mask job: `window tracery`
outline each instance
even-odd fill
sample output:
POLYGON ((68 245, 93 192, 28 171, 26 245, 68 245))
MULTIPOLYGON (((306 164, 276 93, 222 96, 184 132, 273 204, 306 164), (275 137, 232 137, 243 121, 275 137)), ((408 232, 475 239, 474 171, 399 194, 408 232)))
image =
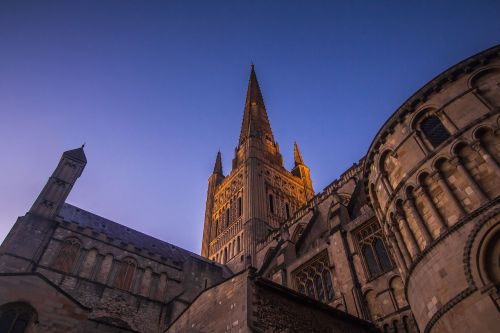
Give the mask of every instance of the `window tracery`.
POLYGON ((133 279, 137 265, 134 259, 128 258, 124 260, 124 261, 120 263, 118 272, 117 273, 115 281, 115 287, 125 290, 130 290, 133 279))
POLYGON ((427 140, 431 143, 431 145, 435 148, 445 141, 450 137, 450 133, 448 131, 444 126, 441 121, 437 116, 432 115, 426 118, 420 123, 420 127, 427 140))
POLYGON ((326 252, 323 253, 314 258, 294 272, 293 274, 297 291, 310 297, 319 300, 319 301, 328 303, 332 301, 335 296, 329 265, 328 256, 326 252))
POLYGON ((362 256, 364 264, 368 274, 369 278, 373 278, 392 269, 393 267, 392 261, 388 253, 386 244, 385 244, 382 231, 379 224, 375 221, 374 221, 356 232, 356 236, 358 247, 362 256))
POLYGON ((53 268, 67 273, 71 273, 81 248, 80 242, 74 238, 69 238, 64 240, 62 244, 58 255, 55 259, 53 264, 53 268))

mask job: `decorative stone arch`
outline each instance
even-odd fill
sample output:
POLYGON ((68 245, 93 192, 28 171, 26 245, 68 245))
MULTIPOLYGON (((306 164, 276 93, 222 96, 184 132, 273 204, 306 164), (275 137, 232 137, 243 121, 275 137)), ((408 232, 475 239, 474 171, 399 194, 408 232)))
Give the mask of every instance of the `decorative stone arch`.
POLYGON ((461 138, 459 139, 451 145, 450 150, 450 155, 453 156, 459 156, 460 151, 464 148, 470 146, 470 142, 466 139, 465 138, 461 138))
POLYGON ((416 177, 416 183, 420 186, 426 186, 425 181, 425 179, 431 175, 432 171, 425 168, 420 170, 419 171, 416 177))
POLYGON ((451 156, 443 155, 445 154, 441 154, 434 158, 434 159, 432 162, 432 167, 435 171, 440 172, 441 172, 441 167, 444 163, 448 162, 451 156))
MULTIPOLYGON (((475 140, 480 140, 482 136, 491 131, 492 132, 494 133, 495 129, 491 126, 488 124, 482 124, 473 129, 472 134, 472 139, 475 140)), ((500 118, 499 116, 499 120, 500 122, 500 118)))
POLYGON ((52 263, 53 268, 67 273, 71 273, 74 269, 80 253, 82 248, 82 241, 78 237, 74 236, 70 236, 62 240, 57 254, 52 263))
POLYGON ((396 169, 398 165, 394 165, 394 168, 391 170, 387 170, 386 165, 386 161, 390 158, 395 160, 394 164, 396 164, 397 160, 394 156, 396 151, 392 148, 387 147, 380 155, 378 160, 377 167, 379 170, 380 176, 380 180, 389 196, 396 186, 391 181, 391 175, 396 169))
POLYGON ((406 200, 413 200, 415 196, 414 192, 418 185, 411 182, 406 184, 405 185, 404 190, 404 194, 403 194, 406 200))
POLYGON ((363 296, 365 300, 369 310, 372 320, 375 320, 382 315, 382 309, 381 309, 378 301, 377 300, 377 295, 375 290, 371 288, 367 288, 367 289, 363 291, 363 296))
POLYGON ((418 129, 418 125, 422 119, 431 115, 435 115, 440 108, 440 106, 433 104, 426 104, 421 106, 410 115, 412 115, 408 121, 410 130, 413 131, 417 131, 418 129))
POLYGON ((130 256, 125 256, 121 261, 120 259, 115 277, 114 286, 121 289, 129 291, 132 286, 134 276, 138 267, 137 260, 130 256))
POLYGON ((488 104, 490 108, 499 107, 500 105, 500 88, 498 85, 500 82, 500 67, 496 66, 489 66, 491 67, 484 68, 470 76, 468 81, 468 85, 471 89, 475 89, 475 94, 488 104), (496 87, 492 79, 494 77, 498 77, 498 81, 496 83, 496 87), (480 81, 484 79, 489 82, 486 84, 480 81))
POLYGON ((464 253, 464 269, 469 288, 478 289, 483 293, 489 293, 493 301, 500 305, 500 268, 497 263, 500 257, 500 210, 496 209, 495 211, 489 214, 477 224, 470 234, 466 243, 464 253))
POLYGON ((403 279, 398 275, 392 275, 388 280, 388 287, 391 291, 392 296, 395 303, 396 308, 399 309, 403 308, 408 304, 406 299, 404 289, 405 291, 403 279))
POLYGON ((33 325, 38 323, 38 314, 35 308, 29 303, 25 301, 17 301, 0 305, 0 326, 8 331, 4 333, 17 332, 31 332, 30 327, 33 325), (14 330, 12 329, 17 328, 14 330))

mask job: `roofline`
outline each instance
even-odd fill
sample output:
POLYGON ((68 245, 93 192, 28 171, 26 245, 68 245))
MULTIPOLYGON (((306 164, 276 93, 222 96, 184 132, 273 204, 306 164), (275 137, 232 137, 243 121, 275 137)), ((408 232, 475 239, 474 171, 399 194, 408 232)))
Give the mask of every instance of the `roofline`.
POLYGON ((403 119, 409 114, 413 113, 418 106, 427 100, 427 97, 435 93, 436 87, 440 87, 450 82, 456 81, 457 79, 470 72, 471 69, 481 64, 486 60, 490 58, 495 58, 500 56, 500 43, 466 58, 458 63, 451 66, 436 76, 419 89, 397 108, 396 110, 384 123, 373 139, 366 153, 363 168, 363 173, 365 180, 369 174, 369 170, 368 166, 372 164, 373 160, 372 158, 373 152, 378 147, 377 143, 387 135, 389 131, 398 121, 403 119))

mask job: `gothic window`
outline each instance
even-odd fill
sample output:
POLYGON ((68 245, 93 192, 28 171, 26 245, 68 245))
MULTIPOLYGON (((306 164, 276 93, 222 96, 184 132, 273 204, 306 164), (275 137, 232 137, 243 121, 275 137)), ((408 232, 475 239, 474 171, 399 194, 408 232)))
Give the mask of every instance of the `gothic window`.
POLYGON ((359 251, 361 254, 369 278, 374 278, 385 272, 390 271, 393 267, 392 261, 387 251, 383 236, 382 231, 378 222, 373 221, 359 230, 355 233, 359 251))
POLYGON ((435 149, 437 147, 447 139, 451 136, 448 131, 444 126, 437 116, 430 116, 422 121, 420 124, 420 128, 427 139, 432 145, 435 149))
POLYGON ((36 313, 32 307, 28 304, 19 302, 20 303, 11 303, 3 305, 0 309, 0 332, 5 333, 24 333, 30 323, 36 320, 36 313))
POLYGON ((237 237, 236 246, 236 253, 239 253, 240 251, 240 236, 237 237))
POLYGON ((227 227, 230 223, 230 211, 228 207, 226 210, 226 225, 227 227))
POLYGON ((219 231, 219 220, 217 219, 215 223, 215 236, 217 236, 219 231))
POLYGON ((323 302, 329 303, 334 299, 335 295, 329 269, 328 255, 325 251, 311 260, 293 273, 296 288, 299 292, 323 302))
POLYGON ((80 244, 78 240, 73 238, 69 238, 62 242, 60 250, 53 264, 53 268, 67 273, 71 273, 77 258, 80 251, 80 244))
POLYGON ((290 217, 290 208, 288 203, 286 203, 285 206, 286 214, 286 218, 289 219, 290 217))
POLYGON ((269 194, 269 206, 270 212, 274 214, 275 213, 274 206, 274 196, 271 194, 269 194))
POLYGON ((128 258, 119 264, 119 266, 115 281, 115 287, 125 290, 130 290, 133 279, 135 272, 137 266, 135 260, 131 259, 132 258, 128 258))
POLYGON ((238 217, 241 217, 242 213, 242 208, 243 210, 242 203, 242 199, 240 196, 238 199, 238 217))

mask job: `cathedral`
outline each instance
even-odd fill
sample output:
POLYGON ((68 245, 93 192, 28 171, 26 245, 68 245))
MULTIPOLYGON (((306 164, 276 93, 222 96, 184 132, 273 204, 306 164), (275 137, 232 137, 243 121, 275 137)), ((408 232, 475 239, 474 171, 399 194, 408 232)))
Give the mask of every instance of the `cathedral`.
POLYGON ((496 46, 468 58, 444 71, 416 92, 395 111, 374 137, 365 156, 320 191, 314 190, 310 170, 297 145, 294 145, 294 166, 290 171, 284 167, 279 145, 274 137, 255 69, 251 67, 240 133, 230 171, 225 175, 219 151, 208 181, 201 256, 65 202, 87 163, 84 146, 64 152, 52 175, 27 213, 19 217, 0 248, 0 333, 130 333, 220 333, 224 332, 301 333, 450 333, 497 332, 500 318, 500 46, 496 46))

